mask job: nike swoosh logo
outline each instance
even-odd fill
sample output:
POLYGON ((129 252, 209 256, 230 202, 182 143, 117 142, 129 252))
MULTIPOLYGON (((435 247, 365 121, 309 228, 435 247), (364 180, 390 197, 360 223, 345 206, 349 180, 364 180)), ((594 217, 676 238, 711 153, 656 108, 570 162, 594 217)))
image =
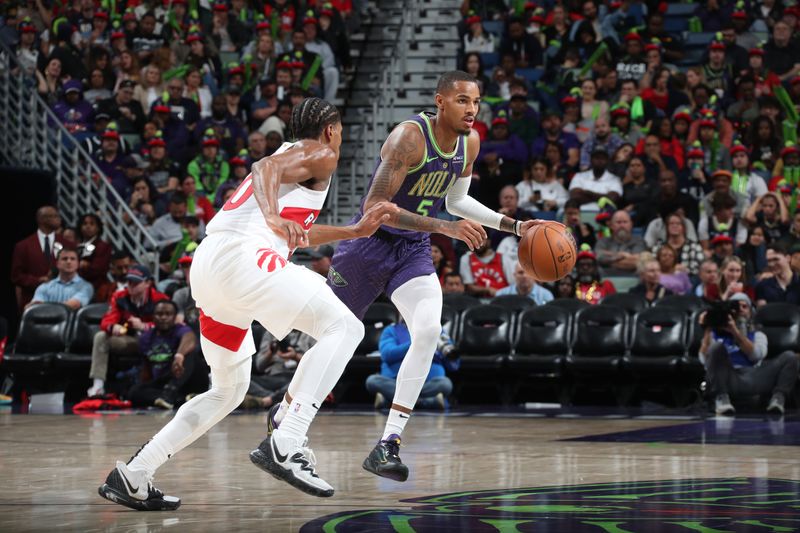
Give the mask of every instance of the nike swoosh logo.
POLYGON ((435 155, 431 157, 426 159, 426 163, 428 163, 436 159, 438 159, 438 156, 435 155))
POLYGON ((312 402, 312 407, 318 410, 319 408, 316 404, 312 402))
POLYGON ((271 439, 271 446, 274 454, 279 463, 285 463, 288 457, 288 453, 283 455, 280 454, 274 442, 274 439, 271 439))
POLYGON ((128 491, 131 496, 135 496, 138 492, 139 491, 139 487, 134 488, 124 474, 120 471, 119 471, 122 478, 126 486, 128 491))
POLYGON ((407 419, 410 417, 406 415, 405 415, 401 413, 400 412, 399 417, 407 419))

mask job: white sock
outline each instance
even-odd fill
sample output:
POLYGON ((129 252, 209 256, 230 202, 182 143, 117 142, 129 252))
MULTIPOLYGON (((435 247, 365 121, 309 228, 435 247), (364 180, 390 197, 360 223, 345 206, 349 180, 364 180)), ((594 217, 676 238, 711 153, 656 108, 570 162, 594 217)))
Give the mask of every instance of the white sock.
POLYGON ((401 435, 410 416, 410 415, 394 409, 390 409, 383 435, 381 440, 387 440, 391 434, 395 434, 399 436, 401 435))
POLYGON ((93 388, 96 389, 104 389, 104 379, 94 378, 93 381, 93 388))
POLYGON ((300 394, 294 397, 288 410, 280 423, 280 427, 274 432, 284 437, 290 437, 302 441, 306 436, 308 429, 318 410, 319 404, 314 398, 307 394, 300 394))
POLYGON ((280 424, 287 412, 289 408, 289 404, 284 396, 279 406, 279 408, 275 414, 274 419, 275 423, 280 424))

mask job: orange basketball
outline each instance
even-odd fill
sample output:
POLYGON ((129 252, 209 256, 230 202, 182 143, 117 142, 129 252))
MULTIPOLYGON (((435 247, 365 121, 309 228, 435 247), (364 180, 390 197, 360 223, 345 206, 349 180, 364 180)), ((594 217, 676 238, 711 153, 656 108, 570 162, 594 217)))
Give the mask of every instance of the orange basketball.
POLYGON ((518 250, 518 259, 524 270, 536 280, 542 282, 552 282, 560 279, 572 271, 576 261, 577 252, 575 240, 568 229, 563 224, 553 221, 549 221, 544 223, 534 226, 522 236, 518 250))

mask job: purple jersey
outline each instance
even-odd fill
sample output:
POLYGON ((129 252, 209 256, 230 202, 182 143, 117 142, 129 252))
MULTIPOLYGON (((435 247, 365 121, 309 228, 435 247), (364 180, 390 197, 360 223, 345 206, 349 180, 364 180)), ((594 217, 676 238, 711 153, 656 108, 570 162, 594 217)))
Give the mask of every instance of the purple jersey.
MULTIPOLYGON (((391 201, 401 208, 423 216, 436 217, 444 204, 446 194, 465 170, 467 163, 467 151, 468 137, 465 135, 458 137, 455 148, 451 153, 447 154, 438 145, 434 137, 430 119, 433 115, 425 111, 404 122, 415 124, 420 130, 425 140, 425 150, 424 157, 416 167, 409 170, 402 185, 391 201)), ((428 237, 427 233, 382 226, 381 230, 413 240, 421 240, 428 237)), ((360 215, 363 215, 363 207, 365 199, 362 199, 360 215)), ((367 189, 371 187, 375 171, 367 189)), ((381 162, 379 158, 375 172, 381 162)))

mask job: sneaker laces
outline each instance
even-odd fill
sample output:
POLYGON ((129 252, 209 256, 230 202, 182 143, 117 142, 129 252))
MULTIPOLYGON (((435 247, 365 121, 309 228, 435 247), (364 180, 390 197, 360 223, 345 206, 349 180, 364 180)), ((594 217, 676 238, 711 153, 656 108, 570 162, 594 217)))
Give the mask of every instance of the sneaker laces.
POLYGON ((390 439, 388 440, 382 441, 382 443, 389 453, 390 455, 395 456, 399 456, 400 439, 390 439))
POLYGON ((316 464, 316 458, 314 453, 312 449, 307 446, 308 442, 308 437, 305 437, 301 446, 300 447, 301 452, 305 457, 309 465, 313 470, 316 464))

